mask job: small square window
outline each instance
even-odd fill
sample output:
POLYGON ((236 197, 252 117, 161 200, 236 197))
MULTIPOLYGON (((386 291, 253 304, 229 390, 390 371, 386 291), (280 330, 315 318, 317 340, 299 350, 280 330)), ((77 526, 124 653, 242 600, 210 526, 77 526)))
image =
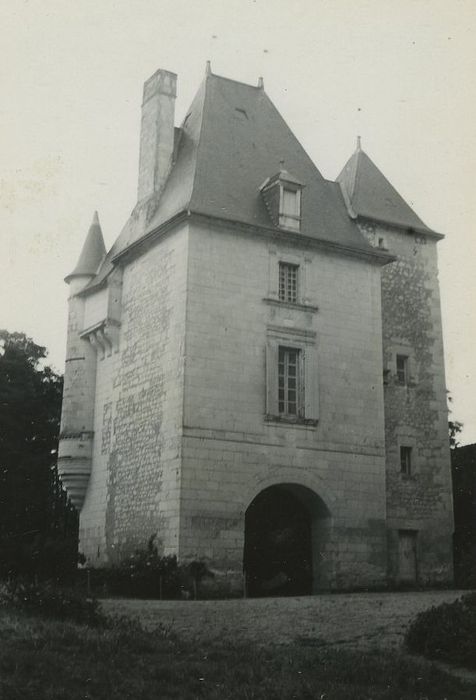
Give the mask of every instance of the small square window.
POLYGON ((299 266, 292 264, 281 262, 279 264, 279 300, 291 303, 297 303, 298 299, 298 272, 299 266))
POLYGON ((396 354, 396 370, 397 382, 402 385, 408 385, 408 363, 409 359, 407 355, 396 354))
POLYGON ((403 475, 407 476, 411 476, 412 470, 412 448, 408 446, 400 446, 400 470, 403 475))
POLYGON ((295 416, 297 417, 302 415, 303 393, 301 386, 301 350, 294 348, 289 348, 280 346, 278 358, 278 406, 279 414, 287 416, 295 416))

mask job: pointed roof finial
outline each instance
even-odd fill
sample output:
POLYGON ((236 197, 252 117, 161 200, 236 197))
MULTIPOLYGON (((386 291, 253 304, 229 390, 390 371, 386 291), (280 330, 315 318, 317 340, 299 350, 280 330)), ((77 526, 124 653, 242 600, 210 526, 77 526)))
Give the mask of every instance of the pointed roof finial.
POLYGON ((284 171, 285 167, 285 161, 283 157, 280 161, 280 170, 283 171, 284 171))
POLYGON ((78 277, 87 276, 94 277, 101 262, 106 252, 104 240, 97 211, 95 210, 92 221, 77 263, 74 269, 65 279, 68 284, 72 277, 78 277))
POLYGON ((264 89, 264 81, 262 76, 261 75, 258 79, 258 88, 260 89, 264 89))
POLYGON ((359 151, 361 150, 361 137, 359 134, 357 137, 357 141, 356 150, 359 151))
POLYGON ((206 62, 206 75, 210 75, 212 71, 211 70, 211 62, 212 61, 208 60, 206 62))

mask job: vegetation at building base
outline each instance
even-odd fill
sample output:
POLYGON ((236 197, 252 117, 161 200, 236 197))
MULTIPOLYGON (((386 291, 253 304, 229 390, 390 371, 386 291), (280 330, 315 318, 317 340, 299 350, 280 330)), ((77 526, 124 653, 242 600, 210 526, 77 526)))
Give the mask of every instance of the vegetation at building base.
POLYGON ((112 620, 103 626, 95 627, 30 616, 11 607, 0 606, 0 697, 4 700, 48 700, 63 698, 71 700, 107 700, 117 698, 136 700, 177 699, 240 700, 244 698, 266 700, 316 700, 411 700, 434 699, 469 700, 474 698, 475 685, 467 685, 435 668, 432 664, 414 661, 395 652, 390 654, 350 652, 294 644, 264 647, 242 642, 215 644, 198 640, 193 643, 185 643, 163 628, 147 631, 134 621, 112 620))
POLYGON ((146 548, 137 550, 131 555, 122 560, 119 565, 94 569, 89 569, 78 572, 78 583, 82 589, 100 596, 115 596, 148 599, 161 599, 198 598, 200 583, 205 579, 210 579, 214 577, 203 561, 193 561, 185 563, 179 563, 175 555, 164 556, 160 554, 156 542, 156 535, 152 535, 149 539, 146 548))
POLYGON ((471 593, 452 603, 445 603, 419 613, 406 633, 405 642, 409 650, 437 660, 472 669, 476 669, 476 593, 471 593))
POLYGON ((62 394, 62 377, 43 363, 47 356, 47 350, 22 333, 10 333, 1 329, 0 334, 0 579, 21 576, 36 579, 54 578, 63 580, 74 576, 77 560, 78 517, 61 486, 56 467, 57 450, 62 394))
POLYGON ((31 615, 49 618, 62 621, 66 620, 93 626, 97 626, 106 624, 106 618, 97 599, 86 596, 80 590, 62 587, 50 582, 33 583, 27 580, 11 579, 0 584, 0 607, 8 607, 17 609, 31 615))

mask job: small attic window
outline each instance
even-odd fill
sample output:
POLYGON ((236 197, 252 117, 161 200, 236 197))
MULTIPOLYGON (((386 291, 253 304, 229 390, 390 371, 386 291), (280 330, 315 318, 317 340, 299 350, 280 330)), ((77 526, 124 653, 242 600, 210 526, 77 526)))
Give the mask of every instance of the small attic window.
POLYGON ((281 160, 281 168, 276 174, 271 177, 267 178, 259 188, 270 217, 275 225, 290 230, 299 231, 301 223, 301 200, 303 185, 297 178, 285 170, 281 160))
POLYGON ((286 184, 281 186, 281 195, 279 219, 279 225, 287 228, 291 228, 296 230, 300 230, 300 225, 301 193, 300 189, 291 188, 286 184))

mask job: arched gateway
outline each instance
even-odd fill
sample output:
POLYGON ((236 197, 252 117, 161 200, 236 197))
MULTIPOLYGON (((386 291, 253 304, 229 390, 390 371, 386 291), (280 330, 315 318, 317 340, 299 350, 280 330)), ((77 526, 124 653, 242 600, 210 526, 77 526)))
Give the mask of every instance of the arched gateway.
POLYGON ((309 488, 294 483, 285 483, 267 487, 255 497, 246 510, 245 519, 244 570, 248 596, 287 595, 305 595, 329 586, 330 572, 327 548, 330 532, 330 512, 322 499, 309 488))

